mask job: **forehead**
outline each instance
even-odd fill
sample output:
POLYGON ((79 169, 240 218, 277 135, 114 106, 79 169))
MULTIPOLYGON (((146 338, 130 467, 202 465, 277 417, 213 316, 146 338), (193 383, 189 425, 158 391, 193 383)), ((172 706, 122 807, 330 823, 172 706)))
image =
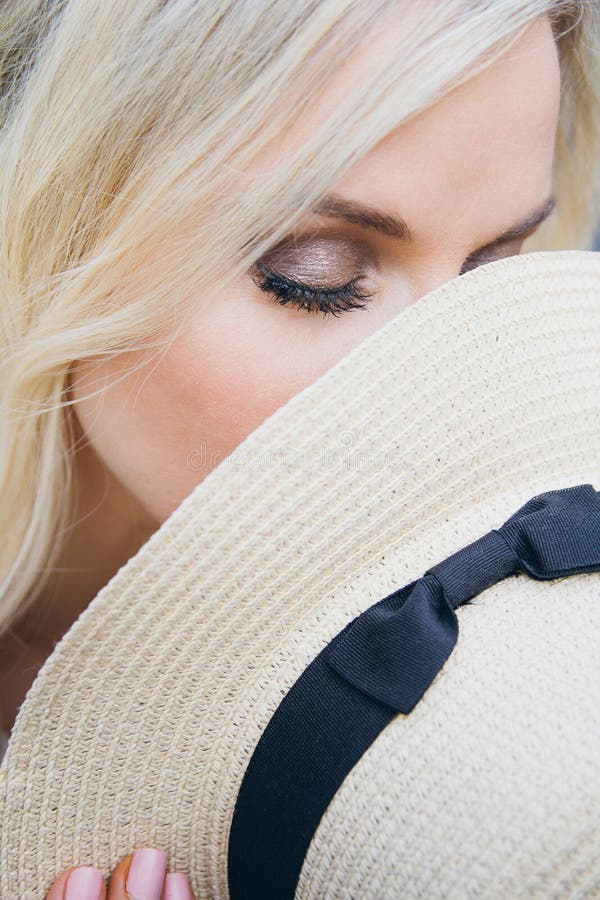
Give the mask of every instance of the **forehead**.
POLYGON ((543 16, 530 25, 522 36, 494 63, 397 128, 362 158, 336 186, 336 193, 402 215, 418 233, 420 221, 426 222, 431 216, 456 218, 459 207, 465 223, 475 214, 482 223, 482 201, 489 209, 490 228, 506 222, 507 226, 537 204, 551 192, 554 143, 560 100, 560 71, 558 57, 549 20, 543 16))

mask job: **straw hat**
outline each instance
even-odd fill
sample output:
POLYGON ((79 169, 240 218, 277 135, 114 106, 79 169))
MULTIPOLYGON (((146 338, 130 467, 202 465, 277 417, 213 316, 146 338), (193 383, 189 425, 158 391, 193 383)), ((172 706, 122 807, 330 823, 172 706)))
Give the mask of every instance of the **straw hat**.
POLYGON ((600 898, 600 384, 600 253, 555 250, 507 258, 457 277, 405 309, 267 419, 221 462, 96 596, 46 660, 19 711, 0 773, 0 896, 5 900, 42 899, 55 877, 67 866, 92 863, 108 874, 119 858, 142 845, 168 850, 170 869, 187 872, 197 898, 529 898, 600 898))

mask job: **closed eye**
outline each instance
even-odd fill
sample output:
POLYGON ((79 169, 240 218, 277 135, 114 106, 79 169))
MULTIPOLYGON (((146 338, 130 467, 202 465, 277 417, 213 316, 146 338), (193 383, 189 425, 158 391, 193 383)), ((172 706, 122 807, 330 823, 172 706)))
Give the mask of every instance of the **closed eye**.
MULTIPOLYGON (((521 239, 513 241, 507 244, 495 245, 497 252, 492 249, 478 251, 465 259, 460 272, 461 275, 468 271, 494 261, 512 256, 519 255, 527 236, 521 239), (505 248, 505 252, 498 252, 505 248)), ((532 233, 534 229, 529 232, 532 233)))
POLYGON ((278 273, 259 260, 254 265, 251 270, 252 279, 260 290, 271 295, 282 305, 290 305, 310 313, 322 312, 324 316, 330 314, 337 316, 350 309, 365 309, 367 301, 376 295, 362 289, 363 273, 359 273, 348 282, 340 287, 312 286, 278 273))

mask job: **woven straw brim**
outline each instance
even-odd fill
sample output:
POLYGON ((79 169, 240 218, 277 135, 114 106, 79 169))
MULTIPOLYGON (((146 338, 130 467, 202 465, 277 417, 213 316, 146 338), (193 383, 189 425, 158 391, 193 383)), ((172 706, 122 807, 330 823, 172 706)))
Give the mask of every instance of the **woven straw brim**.
MULTIPOLYGON (((56 875, 71 864, 99 864, 107 875, 118 859, 139 845, 168 849, 170 870, 187 871, 197 898, 227 898, 227 840, 236 798, 253 749, 282 698, 323 647, 360 612, 502 522, 536 493, 586 482, 600 489, 600 253, 562 250, 500 260, 456 278, 404 310, 266 420, 192 492, 154 535, 98 594, 44 663, 19 712, 0 774, 0 896, 9 900, 42 898, 56 875)), ((300 898, 414 898, 600 897, 600 574, 587 574, 544 583, 521 577, 505 579, 457 611, 461 634, 450 658, 412 714, 396 716, 349 775, 326 811, 306 856, 297 891, 300 898)))

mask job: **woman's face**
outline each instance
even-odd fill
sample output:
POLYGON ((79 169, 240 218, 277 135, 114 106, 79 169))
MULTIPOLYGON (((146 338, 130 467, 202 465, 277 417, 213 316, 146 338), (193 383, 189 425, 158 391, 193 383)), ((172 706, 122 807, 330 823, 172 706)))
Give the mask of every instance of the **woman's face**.
MULTIPOLYGON (((518 254, 525 238, 535 230, 535 219, 550 211, 554 146, 560 95, 560 71, 549 20, 541 17, 499 61, 390 134, 351 169, 333 190, 337 199, 367 206, 382 218, 403 218, 413 238, 381 233, 360 223, 352 208, 352 221, 333 215, 351 208, 330 203, 326 213, 308 217, 297 232, 296 250, 284 243, 261 258, 261 268, 241 276, 224 295, 220 289, 192 315, 157 364, 155 356, 128 378, 121 377, 134 364, 139 366, 142 351, 78 367, 72 381, 75 410, 92 450, 144 515, 161 524, 193 488, 269 415, 322 374, 361 341, 423 295, 469 269, 498 258, 518 254), (336 315, 299 308, 262 289, 274 287, 272 272, 287 279, 336 289, 359 277, 358 290, 371 295, 362 308, 349 308, 336 315), (500 234, 530 221, 523 235, 499 241, 500 234), (85 399, 86 392, 97 389, 99 378, 107 380, 102 396, 85 399)), ((377 54, 376 41, 364 52, 377 54)))

